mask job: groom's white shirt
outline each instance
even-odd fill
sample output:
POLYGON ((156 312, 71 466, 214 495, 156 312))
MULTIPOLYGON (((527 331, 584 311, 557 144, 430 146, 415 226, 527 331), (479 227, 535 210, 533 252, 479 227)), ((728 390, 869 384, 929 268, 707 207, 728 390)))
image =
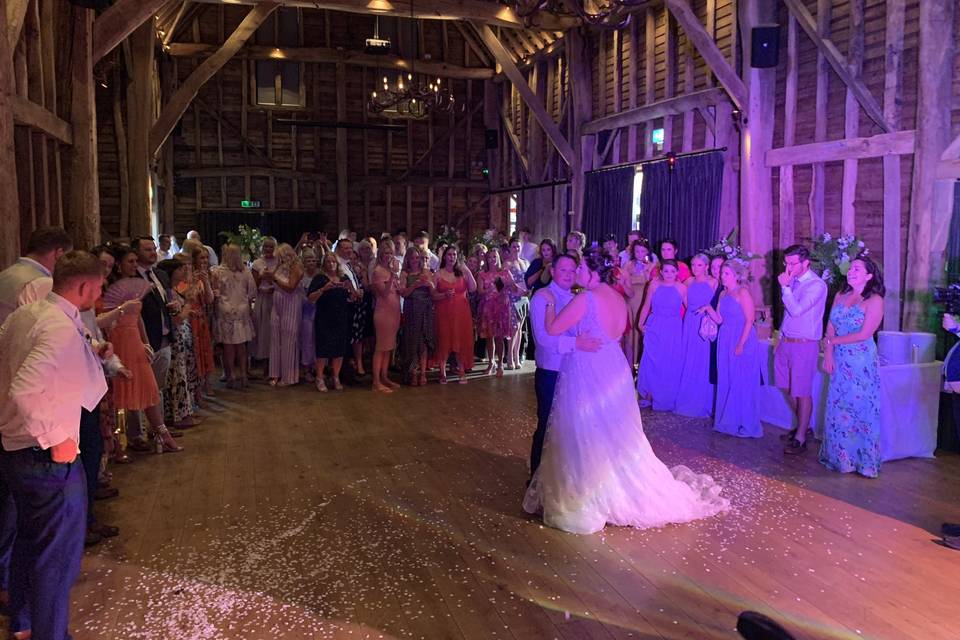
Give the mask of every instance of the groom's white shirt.
POLYGON ((554 296, 556 303, 557 314, 574 298, 572 293, 551 282, 547 287, 538 291, 531 299, 530 317, 533 329, 536 348, 535 355, 537 367, 541 369, 559 371, 564 355, 576 350, 576 336, 565 334, 558 336, 550 336, 545 327, 545 318, 547 299, 545 291, 549 290, 554 296))

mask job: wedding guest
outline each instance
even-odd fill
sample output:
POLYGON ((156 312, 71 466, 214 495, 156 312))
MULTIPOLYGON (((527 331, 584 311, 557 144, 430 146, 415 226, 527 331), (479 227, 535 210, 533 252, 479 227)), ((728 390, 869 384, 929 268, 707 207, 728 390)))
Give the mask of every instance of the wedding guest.
MULTIPOLYGON (((181 251, 172 255, 171 258, 183 258, 190 260, 194 250, 199 249, 205 252, 206 250, 203 244, 197 240, 187 238, 184 242, 181 248, 181 251)), ((162 254, 158 249, 158 257, 162 254)), ((169 258, 161 258, 161 262, 164 259, 171 259, 169 258)))
POLYGON ((273 278, 275 286, 271 320, 271 344, 269 371, 269 385, 274 386, 287 386, 299 383, 299 332, 301 321, 302 304, 300 286, 303 275, 303 271, 296 253, 289 244, 283 243, 278 248, 276 253, 278 262, 273 278))
POLYGON ((158 270, 165 273, 170 284, 168 294, 170 301, 178 303, 176 312, 171 314, 173 325, 171 332, 171 360, 165 385, 161 388, 166 421, 178 428, 182 428, 196 426, 201 421, 194 415, 199 409, 195 399, 195 389, 197 385, 193 338, 190 322, 190 311, 178 290, 184 282, 189 279, 190 265, 179 260, 173 259, 160 262, 157 266, 158 270))
POLYGON ((531 232, 529 227, 521 227, 517 232, 517 239, 520 243, 521 247, 519 253, 519 257, 528 263, 530 263, 538 256, 539 246, 531 241, 531 232))
POLYGON ((631 368, 635 370, 639 360, 642 342, 642 335, 638 323, 639 315, 644 303, 652 266, 649 259, 650 251, 646 242, 637 238, 629 247, 628 259, 623 264, 624 277, 629 280, 625 288, 629 315, 629 326, 624 338, 624 351, 631 368))
POLYGON ((440 267, 440 258, 430 250, 430 234, 424 230, 414 235, 413 244, 421 249, 421 250, 427 258, 428 269, 432 272, 436 272, 440 267))
POLYGON ((253 309, 253 319, 255 327, 255 334, 251 345, 250 359, 255 363, 262 362, 267 370, 270 353, 270 340, 272 336, 271 322, 275 288, 274 275, 278 262, 276 255, 277 242, 275 238, 267 236, 263 239, 260 251, 260 257, 254 260, 251 266, 251 272, 257 285, 257 294, 253 309))
POLYGON ((376 266, 377 262, 377 243, 371 238, 366 238, 358 243, 356 250, 357 263, 361 267, 365 267, 367 274, 367 280, 369 281, 376 266))
POLYGON ((364 351, 374 354, 375 350, 375 344, 376 330, 374 320, 375 295, 371 283, 373 270, 376 265, 377 246, 375 242, 371 243, 372 238, 367 238, 368 247, 363 247, 363 241, 354 245, 357 249, 353 251, 349 264, 350 270, 355 274, 362 296, 357 303, 361 307, 359 315, 355 315, 354 340, 353 347, 355 351, 355 357, 361 357, 364 351))
POLYGON ((638 329, 643 335, 643 353, 640 361, 637 386, 641 407, 652 406, 655 411, 674 411, 679 385, 680 367, 677 359, 681 350, 682 323, 681 316, 686 303, 686 287, 677 280, 679 269, 676 260, 666 260, 661 263, 660 275, 649 284, 644 303, 637 320, 638 329))
MULTIPOLYGON (((628 232, 626 244, 624 250, 620 251, 619 256, 619 263, 622 268, 632 259, 632 255, 631 251, 634 243, 643 239, 640 231, 635 229, 628 232)), ((649 252, 649 246, 645 241, 644 244, 649 252)))
POLYGON ((376 266, 371 277, 371 288, 375 297, 374 322, 376 329, 376 340, 372 368, 372 387, 374 391, 390 393, 401 386, 388 378, 388 368, 392 358, 392 354, 397 344, 397 336, 400 325, 400 285, 394 269, 395 254, 392 240, 383 241, 378 251, 376 266))
POLYGON ((785 271, 778 276, 784 311, 779 340, 774 355, 774 376, 776 384, 786 395, 798 425, 783 437, 788 441, 783 453, 794 455, 805 451, 813 408, 813 382, 819 361, 819 342, 822 336, 823 318, 828 291, 826 283, 810 269, 810 252, 804 245, 792 245, 784 251, 785 271))
POLYGON ((400 293, 403 298, 403 312, 401 317, 400 346, 400 356, 401 370, 407 381, 413 386, 422 386, 427 384, 426 376, 429 356, 436 348, 436 337, 433 293, 435 285, 421 249, 415 246, 411 246, 404 257, 401 278, 402 288, 400 293))
POLYGON ((446 364, 450 354, 455 354, 457 360, 459 384, 467 384, 466 371, 473 366, 474 328, 466 293, 477 289, 477 285, 472 273, 465 266, 459 258, 458 248, 454 245, 448 247, 441 257, 441 266, 435 278, 436 287, 434 296, 436 317, 437 349, 435 361, 440 368, 440 384, 447 384, 446 364))
MULTIPOLYGON (((678 282, 686 282, 691 276, 691 272, 687 264, 679 260, 678 255, 678 246, 675 240, 667 238, 660 241, 659 252, 659 262, 661 263, 666 260, 673 260, 677 262, 678 268, 678 282)), ((659 265, 653 267, 651 277, 656 278, 659 274, 659 265)))
POLYGON ((498 250, 492 250, 487 253, 485 265, 477 280, 477 289, 481 296, 479 308, 479 335, 486 340, 487 353, 489 361, 485 374, 489 375, 495 367, 497 377, 503 377, 503 364, 505 353, 505 341, 516 333, 516 324, 518 320, 510 295, 510 290, 516 286, 509 272, 502 268, 498 250))
POLYGON ((58 258, 72 249, 72 242, 66 231, 59 227, 41 227, 32 232, 28 240, 25 255, 21 257, 11 266, 0 272, 0 325, 19 306, 45 298, 53 285, 49 280, 36 282, 42 278, 51 278, 53 269, 58 258))
POLYGON ((187 233, 186 239, 190 240, 194 240, 202 245, 207 252, 208 253, 209 263, 211 267, 215 267, 219 265, 219 262, 216 251, 211 246, 203 244, 199 232, 192 230, 187 233))
POLYGON ((363 352, 364 340, 369 335, 368 320, 370 318, 372 298, 364 302, 364 297, 367 293, 368 278, 364 276, 363 269, 359 269, 354 266, 355 254, 352 241, 347 237, 338 240, 334 249, 342 275, 348 280, 351 286, 350 298, 351 314, 351 351, 354 369, 357 375, 362 376, 366 374, 363 359, 363 352))
POLYGON ((344 271, 336 255, 328 252, 322 259, 320 272, 313 280, 308 291, 308 300, 316 306, 314 334, 316 350, 316 379, 315 384, 318 391, 326 392, 327 388, 324 378, 324 371, 329 361, 331 368, 333 389, 343 390, 339 377, 344 357, 350 352, 354 312, 352 299, 356 290, 344 271))
MULTIPOLYGON (((154 441, 154 449, 179 449, 165 423, 160 387, 157 383, 152 361, 155 356, 141 315, 126 312, 122 306, 117 312, 119 316, 106 334, 116 354, 131 373, 130 378, 118 377, 111 380, 111 397, 116 409, 125 411, 129 423, 131 414, 141 411, 145 413, 150 426, 148 434, 154 441)), ((139 254, 131 247, 119 245, 114 248, 115 265, 110 284, 126 279, 139 279, 139 254)), ((147 451, 152 449, 145 441, 133 450, 147 451)), ((140 305, 141 309, 154 292, 152 288, 140 305)), ((113 311, 106 307, 101 307, 100 311, 113 311)))
MULTIPOLYGON (((680 352, 681 369, 675 413, 688 417, 699 418, 709 417, 713 411, 714 388, 710 381, 710 340, 700 336, 700 328, 704 314, 687 312, 683 318, 682 344, 680 352)), ((718 283, 709 275, 709 257, 699 252, 691 260, 692 278, 685 283, 687 290, 687 309, 698 310, 710 304, 718 283)))
POLYGON ((99 259, 84 250, 64 253, 54 265, 52 291, 42 300, 21 307, 8 316, 0 332, 0 412, 0 472, 18 513, 10 570, 9 632, 15 637, 57 640, 68 638, 70 591, 79 574, 86 527, 86 491, 83 467, 77 458, 81 409, 94 410, 107 389, 100 358, 110 356, 108 343, 96 354, 79 314, 93 307, 101 295, 103 278, 99 259))
POLYGON ((316 352, 314 334, 314 327, 316 306, 308 301, 308 290, 313 279, 319 272, 319 261, 316 253, 313 249, 307 248, 301 252, 301 261, 303 265, 303 275, 300 282, 299 290, 301 301, 301 321, 299 331, 300 363, 305 369, 305 380, 311 383, 315 382, 315 370, 316 352))
POLYGON ((221 343, 223 348, 223 362, 228 388, 239 389, 248 387, 248 354, 247 345, 254 339, 255 331, 250 307, 257 295, 257 286, 251 271, 243 265, 240 246, 232 244, 224 245, 222 264, 212 271, 212 285, 214 290, 216 309, 214 327, 214 335, 216 342, 221 343))
POLYGON ((543 239, 539 246, 537 255, 531 262, 525 274, 525 284, 529 291, 533 294, 540 289, 548 286, 551 280, 552 263, 557 254, 557 250, 555 245, 551 239, 543 239))
POLYGON ((529 301, 525 279, 525 274, 529 267, 528 263, 520 257, 521 244, 517 241, 513 241, 507 246, 506 252, 501 253, 502 269, 508 272, 514 283, 514 287, 509 288, 509 293, 516 315, 516 328, 508 343, 507 361, 505 366, 508 370, 521 368, 523 361, 523 345, 526 336, 525 332, 529 308, 529 301))
MULTIPOLYGON (((720 277, 723 264, 726 258, 720 255, 711 257, 710 264, 710 275, 717 283, 710 305, 714 310, 718 309, 720 296, 723 290, 723 286, 720 277)), ((717 383, 717 341, 715 340, 710 342, 710 383, 715 386, 717 383)))
POLYGON ((393 239, 397 259, 402 263, 402 262, 405 257, 408 246, 407 238, 405 232, 399 231, 392 235, 392 241, 393 239))
POLYGON ((171 259, 175 256, 177 252, 172 250, 172 245, 171 236, 168 234, 160 234, 157 238, 158 259, 161 260, 171 259))
POLYGON ((576 230, 567 234, 565 241, 565 252, 576 255, 578 258, 582 256, 587 240, 585 234, 580 231, 576 230))
POLYGON ((818 460, 828 468, 843 473, 856 472, 866 477, 877 477, 881 466, 880 435, 880 386, 878 354, 874 335, 880 327, 884 311, 883 298, 885 291, 879 267, 868 256, 859 256, 851 262, 844 288, 835 295, 824 340, 824 370, 830 377, 824 420, 824 432, 818 460))
POLYGON ((719 325, 717 344, 718 376, 714 425, 714 430, 733 436, 758 438, 763 436, 763 430, 760 422, 758 405, 760 389, 761 356, 754 326, 755 309, 753 300, 747 288, 749 270, 746 264, 739 260, 726 260, 721 270, 721 282, 724 289, 720 296, 718 309, 714 310, 709 304, 698 310, 707 314, 719 325))
POLYGON ((194 346, 197 372, 203 395, 212 396, 213 392, 210 377, 215 370, 212 334, 210 320, 214 299, 209 263, 209 255, 204 247, 193 248, 191 254, 192 276, 189 282, 185 283, 181 292, 186 299, 194 341, 194 346))
POLYGON ((603 253, 608 257, 613 260, 615 266, 620 266, 620 262, 619 257, 620 253, 618 247, 618 240, 616 234, 608 234, 604 236, 601 248, 603 253))

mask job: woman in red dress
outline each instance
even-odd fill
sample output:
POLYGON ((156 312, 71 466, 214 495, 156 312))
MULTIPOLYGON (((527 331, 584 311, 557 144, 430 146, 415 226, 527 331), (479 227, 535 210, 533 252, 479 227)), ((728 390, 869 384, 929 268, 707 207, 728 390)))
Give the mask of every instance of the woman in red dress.
POLYGON ((437 341, 436 362, 440 368, 440 384, 447 384, 446 366, 450 353, 454 353, 457 359, 459 383, 466 384, 466 370, 472 368, 474 356, 474 329, 470 306, 466 294, 477 290, 476 280, 470 270, 461 261, 458 249, 455 245, 446 247, 441 256, 440 267, 436 275, 436 288, 434 292, 437 341))

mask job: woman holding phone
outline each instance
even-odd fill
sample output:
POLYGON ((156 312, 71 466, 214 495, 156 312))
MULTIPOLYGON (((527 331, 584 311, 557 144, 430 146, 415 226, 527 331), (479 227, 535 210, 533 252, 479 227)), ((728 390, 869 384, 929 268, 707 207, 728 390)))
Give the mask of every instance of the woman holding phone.
POLYGON ((474 359, 473 349, 474 337, 473 321, 466 292, 476 291, 477 285, 473 275, 466 267, 461 259, 457 246, 451 245, 446 248, 441 256, 440 267, 436 275, 436 287, 434 297, 436 312, 437 348, 435 363, 440 367, 440 384, 447 384, 446 370, 447 360, 451 352, 457 356, 459 383, 466 384, 466 370, 472 368, 474 359))
POLYGON ((330 363, 332 376, 331 380, 333 388, 338 391, 343 389, 339 377, 344 357, 350 353, 353 323, 353 307, 350 300, 356 292, 350 281, 342 271, 335 254, 328 253, 323 256, 321 272, 315 276, 308 290, 308 301, 316 306, 314 330, 316 351, 316 386, 318 391, 326 392, 327 388, 324 378, 325 367, 330 363))

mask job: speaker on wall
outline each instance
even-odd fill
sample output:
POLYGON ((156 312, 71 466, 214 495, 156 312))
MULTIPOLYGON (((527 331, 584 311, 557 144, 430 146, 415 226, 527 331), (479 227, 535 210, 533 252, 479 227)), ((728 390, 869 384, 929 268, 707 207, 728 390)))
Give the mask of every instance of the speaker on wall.
POLYGON ((485 129, 485 148, 488 150, 497 149, 498 147, 499 134, 498 130, 494 129, 485 129))
POLYGON ((755 68, 772 68, 777 66, 779 61, 779 25, 762 25, 753 28, 751 34, 751 66, 755 68))
POLYGON ((110 0, 69 0, 70 4, 81 7, 86 8, 99 10, 103 10, 109 7, 111 4, 110 0))

